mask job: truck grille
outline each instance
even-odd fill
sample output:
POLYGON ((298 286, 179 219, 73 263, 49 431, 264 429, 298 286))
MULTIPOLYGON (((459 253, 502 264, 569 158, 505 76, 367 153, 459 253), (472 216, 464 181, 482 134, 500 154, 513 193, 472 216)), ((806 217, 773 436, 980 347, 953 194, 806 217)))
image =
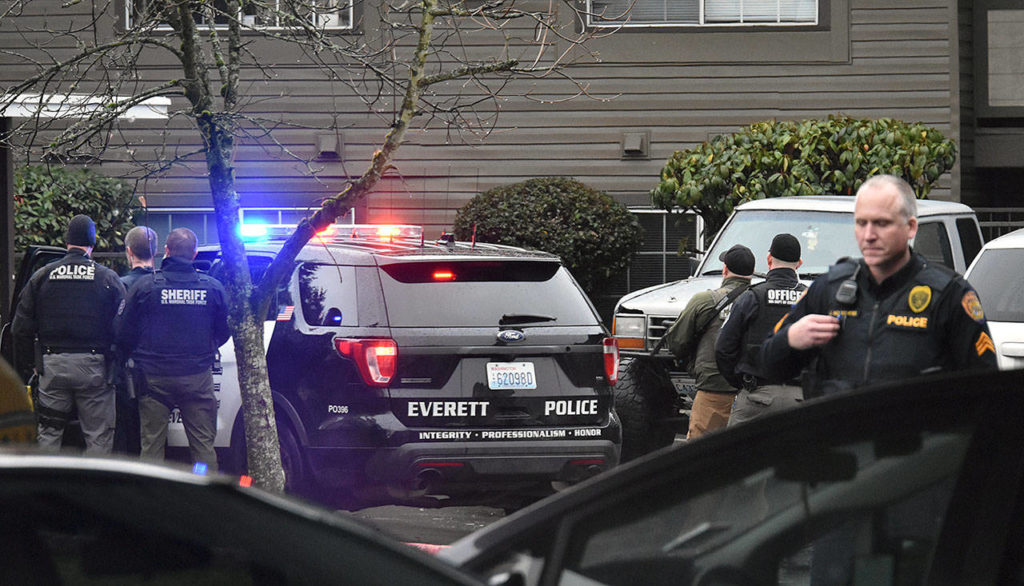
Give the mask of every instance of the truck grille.
MULTIPOLYGON (((647 350, 652 349, 657 342, 663 337, 669 328, 676 320, 678 316, 648 316, 647 337, 645 344, 647 350)), ((661 353, 666 351, 663 347, 661 353)))

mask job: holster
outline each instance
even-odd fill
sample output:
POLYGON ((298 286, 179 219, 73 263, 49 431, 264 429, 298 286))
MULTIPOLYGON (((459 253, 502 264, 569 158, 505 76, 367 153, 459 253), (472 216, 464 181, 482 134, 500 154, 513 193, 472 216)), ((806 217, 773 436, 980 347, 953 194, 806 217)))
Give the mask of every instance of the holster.
POLYGON ((44 373, 43 354, 44 354, 42 345, 38 339, 36 339, 33 346, 34 350, 34 361, 35 373, 41 377, 44 373))
POLYGON ((758 387, 757 377, 749 374, 742 374, 742 389, 749 392, 755 391, 758 387))

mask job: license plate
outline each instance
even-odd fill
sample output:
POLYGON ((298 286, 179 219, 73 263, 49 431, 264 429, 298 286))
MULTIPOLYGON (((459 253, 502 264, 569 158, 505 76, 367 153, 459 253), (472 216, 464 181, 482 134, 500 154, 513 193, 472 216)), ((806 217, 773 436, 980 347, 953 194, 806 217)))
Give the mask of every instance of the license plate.
POLYGON ((537 389, 534 366, 533 362, 501 363, 486 363, 489 388, 493 390, 518 389, 537 389))

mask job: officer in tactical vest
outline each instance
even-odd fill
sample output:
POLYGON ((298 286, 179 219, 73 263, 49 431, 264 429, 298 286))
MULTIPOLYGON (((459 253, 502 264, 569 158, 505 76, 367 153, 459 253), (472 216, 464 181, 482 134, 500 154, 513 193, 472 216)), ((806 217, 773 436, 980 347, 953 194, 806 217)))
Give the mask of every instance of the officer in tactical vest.
POLYGON ((667 348, 680 360, 692 360, 692 369, 696 378, 697 393, 692 406, 687 439, 694 439, 727 425, 736 390, 719 372, 715 361, 714 348, 721 325, 729 310, 729 305, 747 289, 754 271, 755 259, 750 249, 742 245, 735 245, 718 257, 723 263, 723 281, 720 288, 698 293, 692 297, 678 318, 665 334, 664 339, 667 348))
POLYGON ((766 377, 773 380, 790 380, 808 365, 805 394, 813 396, 840 392, 875 382, 896 380, 942 371, 996 368, 996 356, 980 300, 967 281, 949 269, 912 251, 909 244, 917 232, 916 201, 912 187, 901 178, 882 174, 866 181, 857 192, 855 207, 855 234, 863 259, 843 259, 815 281, 785 319, 777 333, 761 346, 761 363, 766 377))
POLYGON ((47 265, 35 272, 21 294, 12 327, 18 371, 25 372, 34 369, 39 376, 38 397, 35 407, 38 420, 38 442, 44 449, 59 450, 73 407, 77 407, 87 454, 110 454, 113 442, 115 417, 115 400, 112 382, 114 328, 113 322, 124 306, 125 290, 115 272, 92 261, 90 255, 96 243, 95 225, 89 216, 77 215, 69 222, 66 234, 67 252, 63 258, 47 265))
POLYGON ((135 365, 144 374, 145 386, 139 397, 141 428, 141 456, 150 459, 164 459, 169 415, 175 407, 179 409, 187 437, 193 462, 206 464, 210 470, 217 470, 217 459, 214 449, 217 407, 211 370, 217 349, 229 339, 226 294, 220 282, 195 270, 192 264, 197 252, 197 238, 188 228, 179 228, 171 231, 167 238, 161 269, 152 274, 140 277, 129 293, 124 313, 118 325, 118 343, 128 351, 135 365))
POLYGON ((741 389, 737 395, 729 421, 730 426, 747 421, 763 413, 795 406, 802 398, 802 390, 796 381, 790 384, 772 384, 766 380, 758 362, 761 343, 774 332, 776 326, 803 294, 807 287, 800 283, 797 270, 802 263, 800 242, 794 235, 782 233, 773 238, 767 258, 768 271, 765 281, 752 286, 736 300, 727 320, 722 326, 716 345, 716 360, 720 373, 734 386, 741 389))

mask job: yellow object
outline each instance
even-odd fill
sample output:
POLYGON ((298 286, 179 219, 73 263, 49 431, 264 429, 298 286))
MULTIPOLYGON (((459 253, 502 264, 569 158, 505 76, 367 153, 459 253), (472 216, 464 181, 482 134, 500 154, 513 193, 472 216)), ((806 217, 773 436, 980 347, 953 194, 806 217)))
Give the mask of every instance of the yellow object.
POLYGON ((29 392, 16 373, 4 360, 0 358, 0 444, 19 443, 36 443, 36 422, 29 392))

